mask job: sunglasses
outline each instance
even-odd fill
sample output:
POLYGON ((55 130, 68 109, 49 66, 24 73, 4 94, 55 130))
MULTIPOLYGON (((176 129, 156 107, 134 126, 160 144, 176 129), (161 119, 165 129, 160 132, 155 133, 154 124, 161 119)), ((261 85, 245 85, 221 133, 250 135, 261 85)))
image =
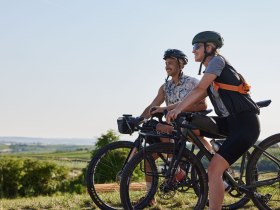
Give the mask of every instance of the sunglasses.
POLYGON ((203 45, 198 44, 200 43, 195 43, 193 46, 193 51, 197 50, 203 45))

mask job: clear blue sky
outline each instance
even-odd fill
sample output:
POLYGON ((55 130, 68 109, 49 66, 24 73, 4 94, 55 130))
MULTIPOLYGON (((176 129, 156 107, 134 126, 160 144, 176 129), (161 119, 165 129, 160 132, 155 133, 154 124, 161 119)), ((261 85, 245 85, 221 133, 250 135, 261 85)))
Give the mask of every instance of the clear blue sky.
POLYGON ((155 96, 166 75, 162 58, 163 52, 169 48, 177 48, 183 50, 188 56, 190 61, 183 71, 187 74, 200 78, 197 74, 199 64, 193 61, 191 40, 196 33, 206 30, 215 30, 223 35, 225 42, 221 52, 247 79, 252 84, 252 97, 256 100, 272 99, 271 107, 263 109, 260 117, 262 128, 261 138, 280 131, 278 124, 280 102, 279 94, 280 26, 280 1, 276 0, 263 1, 257 0, 214 1, 162 0, 149 0, 133 1, 129 0, 109 1, 85 0, 81 1, 67 0, 0 0, 0 136, 57 137, 75 137, 90 138, 100 135, 110 129, 117 130, 116 119, 124 113, 139 115, 155 96))

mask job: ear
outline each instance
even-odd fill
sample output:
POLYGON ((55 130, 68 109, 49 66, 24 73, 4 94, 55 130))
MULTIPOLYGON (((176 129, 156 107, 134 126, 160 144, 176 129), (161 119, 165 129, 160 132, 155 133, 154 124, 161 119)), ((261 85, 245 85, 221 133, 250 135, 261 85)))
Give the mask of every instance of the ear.
POLYGON ((207 53, 211 53, 214 48, 212 47, 214 46, 208 45, 207 44, 206 49, 207 53))

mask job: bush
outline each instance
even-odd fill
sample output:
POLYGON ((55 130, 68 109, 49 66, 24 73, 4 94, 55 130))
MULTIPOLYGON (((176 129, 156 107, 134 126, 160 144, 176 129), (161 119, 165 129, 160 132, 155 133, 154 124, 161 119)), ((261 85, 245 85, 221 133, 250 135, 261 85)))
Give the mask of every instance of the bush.
POLYGON ((27 196, 48 195, 52 194, 58 191, 62 188, 64 181, 67 180, 67 176, 69 172, 69 169, 59 166, 54 163, 45 161, 41 161, 28 159, 11 159, 5 158, 1 159, 0 166, 0 185, 1 197, 6 197, 10 198, 18 196, 27 196))
POLYGON ((18 196, 21 188, 22 187, 21 180, 24 174, 23 173, 23 167, 24 163, 23 160, 11 159, 1 159, 0 164, 0 185, 1 197, 8 197, 10 198, 18 196))
POLYGON ((67 179, 67 177, 69 170, 64 167, 58 165, 54 163, 45 161, 29 160, 24 160, 24 175, 21 180, 22 186, 21 191, 20 189, 20 194, 24 196, 50 195, 60 190, 62 181, 67 179))

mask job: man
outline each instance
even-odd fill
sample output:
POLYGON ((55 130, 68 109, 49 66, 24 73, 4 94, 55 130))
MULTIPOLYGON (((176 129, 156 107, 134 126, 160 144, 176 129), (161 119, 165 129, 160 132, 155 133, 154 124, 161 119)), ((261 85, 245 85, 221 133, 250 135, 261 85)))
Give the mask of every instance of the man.
MULTIPOLYGON (((165 62, 166 67, 165 68, 168 76, 165 83, 160 87, 157 95, 150 105, 146 107, 141 116, 147 119, 151 117, 151 109, 154 108, 153 113, 159 112, 163 112, 164 109, 170 110, 175 108, 176 104, 182 101, 185 96, 200 82, 195 78, 185 75, 182 71, 184 67, 188 62, 187 56, 181 51, 177 49, 169 49, 165 51, 163 58, 165 62), (167 107, 159 107, 165 101, 167 107), (169 76, 172 79, 168 80, 169 76)), ((207 107, 205 100, 202 100, 194 105, 190 111, 198 111, 205 110, 207 107)), ((161 132, 170 133, 172 132, 172 126, 159 123, 156 125, 156 129, 161 132)), ((182 169, 178 169, 175 176, 176 181, 180 181, 185 177, 185 173, 182 169)), ((151 188, 151 181, 152 181, 150 176, 146 176, 146 180, 147 190, 151 188)), ((211 145, 206 140, 202 139, 203 142, 206 147, 211 150, 211 145)), ((155 205, 156 203, 155 199, 150 200, 150 205, 155 205)), ((169 139, 161 139, 161 141, 165 142, 169 141, 169 139)))

